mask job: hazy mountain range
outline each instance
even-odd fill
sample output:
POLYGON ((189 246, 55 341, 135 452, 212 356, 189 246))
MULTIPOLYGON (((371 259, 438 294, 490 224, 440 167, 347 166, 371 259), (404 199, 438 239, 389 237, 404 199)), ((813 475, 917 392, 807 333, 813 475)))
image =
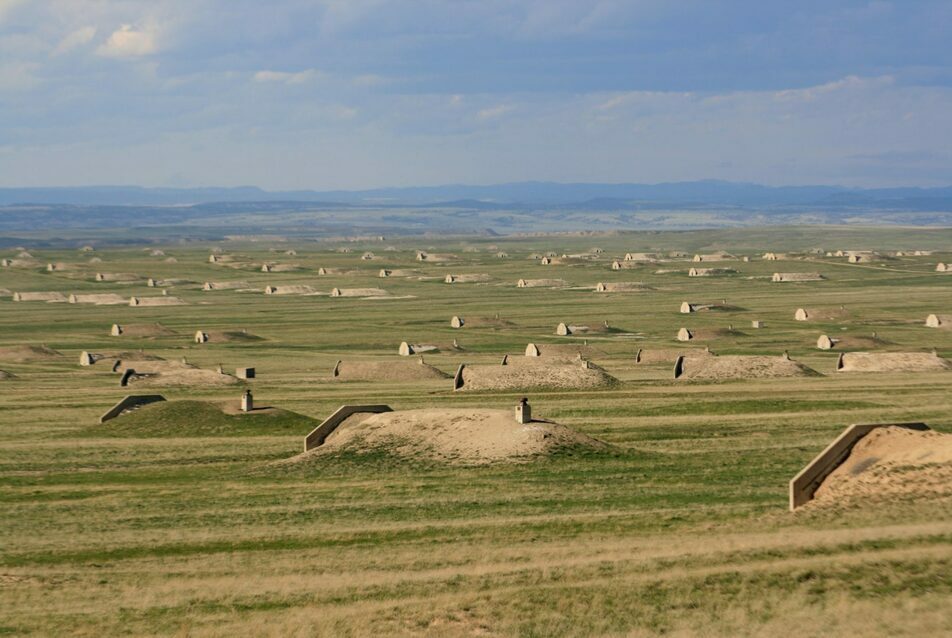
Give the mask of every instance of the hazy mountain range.
POLYGON ((610 209, 635 205, 760 207, 769 206, 886 208, 916 210, 952 210, 952 187, 926 188, 909 187, 865 189, 815 185, 773 187, 755 184, 705 180, 701 181, 654 184, 619 183, 615 184, 535 182, 523 182, 488 185, 453 185, 322 191, 268 191, 252 186, 225 188, 150 188, 131 186, 108 186, 21 188, 0 188, 0 205, 31 204, 56 204, 80 206, 176 206, 212 203, 245 202, 300 202, 358 206, 399 206, 453 205, 476 208, 514 208, 568 206, 610 209))
POLYGON ((375 235, 398 236, 468 234, 500 234, 745 227, 775 225, 883 225, 952 227, 952 187, 926 188, 851 189, 832 186, 797 186, 777 187, 715 181, 662 184, 606 184, 527 182, 481 186, 452 185, 429 187, 385 188, 360 191, 266 191, 255 187, 174 189, 130 187, 0 188, 0 246, 22 245, 21 237, 44 238, 53 243, 84 239, 115 243, 167 240, 216 240, 232 236, 278 235, 306 239, 375 235))

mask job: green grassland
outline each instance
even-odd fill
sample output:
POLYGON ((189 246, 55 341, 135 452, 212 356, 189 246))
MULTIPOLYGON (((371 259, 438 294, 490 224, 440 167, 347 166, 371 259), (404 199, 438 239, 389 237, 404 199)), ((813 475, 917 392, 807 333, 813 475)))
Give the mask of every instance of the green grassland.
POLYGON ((952 229, 835 227, 502 237, 424 238, 326 242, 228 241, 216 245, 248 261, 242 268, 207 262, 213 245, 186 243, 160 246, 177 264, 137 246, 96 251, 30 249, 39 261, 78 264, 75 270, 0 268, 0 290, 159 296, 160 288, 94 281, 96 271, 192 281, 168 289, 187 306, 140 307, 14 301, 0 293, 0 347, 46 344, 63 358, 0 364, 15 377, 0 384, 0 635, 358 636, 367 635, 493 636, 684 635, 942 635, 952 631, 952 505, 918 498, 787 512, 787 481, 847 425, 859 422, 924 421, 938 431, 952 432, 951 373, 835 374, 836 353, 816 350, 817 336, 878 337, 880 351, 931 351, 952 359, 952 330, 924 328, 928 313, 952 314, 952 275, 933 272, 937 261, 952 261, 952 229), (527 345, 585 341, 592 347, 591 359, 621 382, 601 390, 532 392, 534 414, 612 443, 611 452, 559 454, 530 463, 463 468, 395 459, 382 454, 332 456, 303 465, 274 464, 301 452, 304 434, 344 403, 386 403, 397 409, 432 407, 512 408, 522 392, 453 393, 451 380, 337 381, 330 375, 337 359, 395 360, 400 341, 441 345, 425 361, 451 374, 459 364, 494 363, 527 345), (79 367, 79 352, 139 351, 210 368, 254 366, 258 378, 237 386, 148 388, 180 403, 152 406, 99 426, 98 417, 128 392, 106 366, 79 367), (675 382, 669 364, 635 364, 637 349, 702 349, 719 354, 788 354, 823 376, 718 382, 675 382), (754 256, 751 262, 727 262, 737 275, 689 279, 687 260, 612 272, 610 262, 630 251, 712 252, 723 249, 754 256), (760 253, 816 249, 938 250, 945 253, 854 265, 839 257, 765 262, 760 253), (393 299, 262 294, 265 285, 384 289, 393 299), (259 404, 287 410, 269 415, 228 415, 202 402, 237 402, 246 384, 259 404), (546 266, 527 258, 535 252, 577 253, 602 247, 599 259, 546 266), (147 338, 109 336, 110 326, 159 322, 174 334, 147 338), (618 331, 584 337, 555 337, 559 321, 579 325, 609 324, 618 331), (674 340, 679 328, 727 328, 732 334, 684 345, 674 340), (194 344, 194 331, 245 331, 262 338, 194 344), (847 312, 837 320, 796 322, 795 309, 843 307, 847 312), (595 294, 596 282, 644 281, 651 291, 595 294), (824 282, 771 283, 774 272, 820 271, 824 282), (679 303, 723 301, 735 310, 681 315, 679 303), (516 288, 518 278, 563 278, 566 289, 516 288), (204 281, 241 281, 259 292, 201 290, 204 281), (421 263, 413 258, 417 249, 458 256, 451 264, 421 263), (450 328, 450 317, 495 318, 509 322, 450 328), (491 275, 485 283, 443 283, 447 273, 491 275), (296 272, 261 273, 263 261, 300 265, 296 272), (417 271, 413 277, 378 278, 381 267, 417 271), (319 267, 348 271, 319 277, 319 267))

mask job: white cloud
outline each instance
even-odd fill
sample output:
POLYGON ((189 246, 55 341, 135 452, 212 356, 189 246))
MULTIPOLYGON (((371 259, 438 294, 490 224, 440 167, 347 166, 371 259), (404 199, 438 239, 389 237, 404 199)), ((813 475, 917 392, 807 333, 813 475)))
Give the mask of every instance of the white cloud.
POLYGON ((131 24, 124 24, 117 30, 113 32, 107 40, 97 49, 97 53, 104 56, 121 58, 130 57, 139 57, 153 54, 157 49, 155 28, 136 29, 131 24))
POLYGON ((61 55, 75 48, 88 44, 95 36, 97 32, 96 28, 92 26, 88 26, 76 30, 70 33, 61 40, 51 53, 53 56, 61 55))
POLYGON ((25 0, 0 0, 0 21, 2 21, 5 15, 17 6, 23 4, 25 0))
POLYGON ((812 101, 822 96, 842 91, 872 89, 890 86, 894 84, 895 80, 891 75, 868 78, 853 76, 848 76, 842 79, 806 88, 777 91, 772 94, 777 101, 812 101))
POLYGON ((315 79, 320 76, 320 72, 315 69, 307 69, 299 72, 288 72, 268 70, 262 70, 255 73, 253 77, 254 81, 263 83, 270 82, 284 83, 290 85, 298 85, 305 84, 315 79))
POLYGON ((39 80, 33 73, 39 69, 39 64, 24 62, 11 62, 13 63, 0 64, 0 92, 9 91, 29 90, 39 84, 39 80))
POLYGON ((389 78, 376 74, 362 74, 353 78, 352 82, 355 86, 364 87, 372 87, 390 84, 394 82, 393 78, 389 78))
POLYGON ((355 118, 358 114, 358 109, 349 106, 345 106, 341 105, 341 106, 336 107, 335 112, 336 116, 340 119, 345 120, 349 120, 355 118))
POLYGON ((626 95, 617 95, 602 103, 595 107, 599 110, 611 110, 623 104, 626 100, 626 95))
POLYGON ((512 105, 497 105, 497 106, 486 108, 479 111, 476 115, 476 119, 483 121, 498 118, 513 110, 512 105))

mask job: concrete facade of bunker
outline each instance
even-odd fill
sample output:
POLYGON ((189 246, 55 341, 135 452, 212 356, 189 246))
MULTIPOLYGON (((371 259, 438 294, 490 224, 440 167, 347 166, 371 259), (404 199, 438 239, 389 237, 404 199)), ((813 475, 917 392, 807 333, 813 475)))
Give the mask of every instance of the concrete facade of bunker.
POLYGON ((166 401, 163 395, 130 395, 125 397, 100 417, 99 422, 102 424, 123 414, 148 404, 166 401))
POLYGON ((376 414, 394 411, 387 405, 379 405, 343 405, 323 422, 306 436, 304 440, 304 448, 305 452, 320 446, 346 419, 355 414, 363 413, 376 414))

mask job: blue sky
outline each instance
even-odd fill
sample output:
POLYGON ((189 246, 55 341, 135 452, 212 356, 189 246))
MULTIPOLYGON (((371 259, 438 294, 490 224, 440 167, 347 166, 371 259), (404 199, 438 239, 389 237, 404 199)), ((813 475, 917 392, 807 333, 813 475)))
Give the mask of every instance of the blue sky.
POLYGON ((138 184, 150 186, 257 185, 270 189, 333 188, 520 181, 660 182, 711 178, 772 184, 933 185, 952 183, 952 4, 949 0, 860 1, 840 0, 523 0, 0 0, 0 186, 138 184))

